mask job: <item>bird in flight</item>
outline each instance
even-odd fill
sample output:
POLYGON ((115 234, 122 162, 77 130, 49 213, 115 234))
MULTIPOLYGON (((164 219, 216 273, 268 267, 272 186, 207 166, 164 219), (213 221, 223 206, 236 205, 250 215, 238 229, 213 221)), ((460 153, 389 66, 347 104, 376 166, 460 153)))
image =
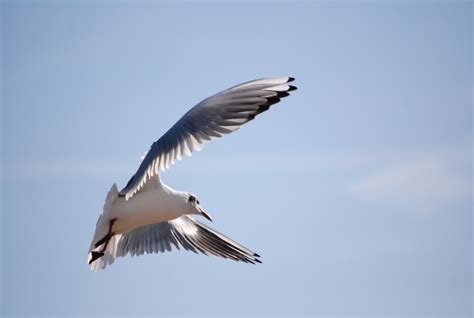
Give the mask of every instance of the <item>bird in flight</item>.
POLYGON ((202 207, 197 195, 184 191, 177 191, 166 185, 160 180, 160 172, 167 170, 172 164, 186 155, 190 156, 194 150, 200 151, 204 144, 236 130, 278 102, 297 87, 288 84, 295 79, 291 77, 270 77, 247 82, 230 88, 205 99, 185 113, 165 134, 154 143, 144 157, 138 169, 123 189, 119 192, 115 183, 107 194, 102 214, 98 218, 95 231, 88 254, 88 263, 95 272, 113 263, 116 257, 131 256, 169 251, 174 247, 192 251, 196 253, 210 254, 238 261, 255 264, 260 262, 259 255, 190 216, 200 215, 212 222, 211 217, 202 207))

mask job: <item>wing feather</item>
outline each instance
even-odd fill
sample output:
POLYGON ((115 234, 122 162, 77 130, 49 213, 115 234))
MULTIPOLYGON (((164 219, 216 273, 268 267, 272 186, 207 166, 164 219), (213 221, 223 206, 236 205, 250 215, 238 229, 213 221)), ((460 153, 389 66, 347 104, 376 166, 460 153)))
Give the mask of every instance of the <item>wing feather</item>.
POLYGON ((167 169, 178 160, 182 159, 184 155, 190 156, 192 152, 201 150, 204 144, 237 130, 246 123, 252 120, 259 114, 267 110, 273 105, 279 102, 281 98, 288 96, 289 92, 297 88, 288 84, 295 79, 291 77, 275 77, 256 80, 237 85, 205 99, 191 109, 157 141, 153 143, 138 169, 127 184, 121 191, 128 200, 137 192, 154 176, 167 169))
POLYGON ((116 251, 116 257, 122 257, 128 254, 132 256, 169 251, 174 247, 179 250, 180 248, 197 253, 199 252, 206 255, 210 254, 229 259, 251 263, 260 263, 259 256, 226 236, 208 227, 202 223, 188 216, 183 216, 174 220, 160 223, 143 226, 122 235, 118 241, 116 251))

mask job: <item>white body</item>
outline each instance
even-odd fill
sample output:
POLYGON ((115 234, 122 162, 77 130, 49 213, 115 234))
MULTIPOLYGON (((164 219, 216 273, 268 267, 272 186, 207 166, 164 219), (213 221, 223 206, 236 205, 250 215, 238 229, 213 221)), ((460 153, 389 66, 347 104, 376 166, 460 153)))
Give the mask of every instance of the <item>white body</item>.
POLYGON ((144 191, 141 191, 127 201, 124 197, 118 197, 112 207, 108 216, 108 220, 116 219, 113 225, 112 232, 116 234, 120 234, 125 233, 134 229, 145 225, 158 223, 175 219, 185 214, 194 212, 187 210, 188 205, 181 198, 186 194, 176 191, 169 187, 158 181, 144 191))
POLYGON ((116 256, 118 243, 121 237, 128 234, 141 227, 152 224, 164 224, 169 221, 175 220, 186 214, 199 214, 199 210, 193 208, 187 201, 189 193, 176 191, 162 183, 157 175, 139 192, 127 201, 124 196, 120 196, 115 183, 107 195, 103 210, 103 214, 98 219, 95 232, 89 250, 88 263, 92 258, 91 252, 96 251, 104 251, 105 255, 91 264, 92 269, 96 271, 105 268, 106 264, 112 264, 116 256), (98 247, 94 245, 109 234, 111 235, 110 241, 101 243, 98 247))

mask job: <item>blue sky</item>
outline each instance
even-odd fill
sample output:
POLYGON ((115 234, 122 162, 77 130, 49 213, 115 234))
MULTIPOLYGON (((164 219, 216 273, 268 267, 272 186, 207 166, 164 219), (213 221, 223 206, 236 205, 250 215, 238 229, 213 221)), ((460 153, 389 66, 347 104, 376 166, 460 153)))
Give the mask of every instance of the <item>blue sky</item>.
POLYGON ((235 2, 224 4, 213 2, 3 1, 1 5, 2 87, 2 125, 1 312, 5 315, 109 315, 428 315, 471 315, 472 307, 472 3, 468 1, 235 2), (257 77, 293 75, 300 90, 239 131, 204 147, 203 151, 176 164, 162 179, 173 188, 197 193, 214 218, 213 226, 262 255, 263 264, 255 266, 182 252, 120 259, 104 272, 93 273, 86 264, 87 249, 107 191, 114 182, 122 187, 138 166, 140 155, 190 107, 206 97, 228 87, 257 77))

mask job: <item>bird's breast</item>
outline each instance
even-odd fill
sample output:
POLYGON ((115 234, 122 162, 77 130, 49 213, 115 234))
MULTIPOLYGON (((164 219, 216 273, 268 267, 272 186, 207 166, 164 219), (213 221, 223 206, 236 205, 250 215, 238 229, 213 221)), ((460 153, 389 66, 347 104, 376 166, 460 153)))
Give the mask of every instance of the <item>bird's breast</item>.
POLYGON ((116 233, 124 233, 141 226, 169 221, 181 216, 185 213, 176 202, 172 196, 156 191, 149 191, 147 192, 139 193, 128 200, 124 198, 119 198, 113 208, 113 215, 112 217, 117 219, 114 225, 113 231, 116 233))

